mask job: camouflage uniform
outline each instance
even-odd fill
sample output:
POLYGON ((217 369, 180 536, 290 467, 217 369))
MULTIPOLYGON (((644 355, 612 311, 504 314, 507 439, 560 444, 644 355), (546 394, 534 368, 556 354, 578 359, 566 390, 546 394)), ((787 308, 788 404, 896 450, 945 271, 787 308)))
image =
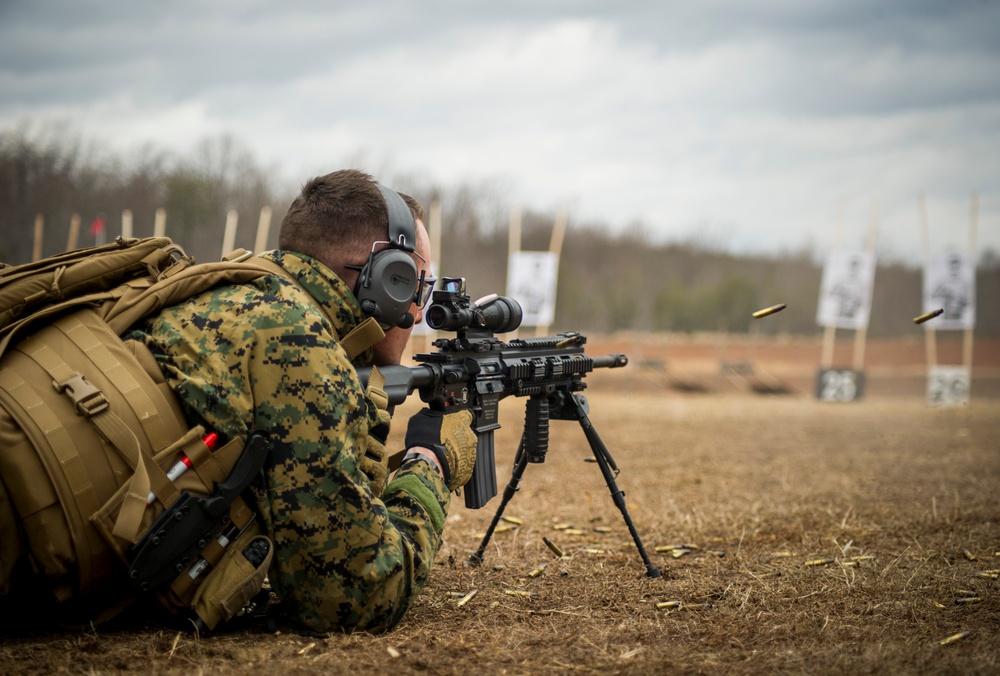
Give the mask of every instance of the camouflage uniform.
POLYGON ((377 418, 374 404, 366 397, 354 371, 356 365, 372 363, 370 348, 352 362, 338 341, 365 318, 351 291, 331 270, 308 256, 276 250, 265 255, 292 274, 298 284, 273 274, 244 285, 219 287, 166 310, 134 327, 129 336, 148 345, 192 424, 203 424, 226 439, 260 428, 274 439, 262 486, 255 491, 260 514, 275 543, 275 557, 269 576, 272 586, 297 622, 314 631, 355 628, 376 631, 392 628, 425 584, 441 538, 450 495, 438 472, 425 461, 410 461, 399 470, 380 498, 372 492, 369 480, 358 466, 377 418), (335 320, 333 325, 315 303, 323 304, 335 320))

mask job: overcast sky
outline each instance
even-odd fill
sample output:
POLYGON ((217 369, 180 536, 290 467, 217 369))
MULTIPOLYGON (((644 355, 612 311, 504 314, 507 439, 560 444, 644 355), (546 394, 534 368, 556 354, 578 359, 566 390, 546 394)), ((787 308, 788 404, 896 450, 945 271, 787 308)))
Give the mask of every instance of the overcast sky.
POLYGON ((206 137, 229 132, 290 184, 347 165, 426 176, 445 186, 499 179, 512 201, 539 212, 568 206, 572 222, 602 221, 619 230, 639 221, 660 239, 722 242, 736 252, 826 251, 838 244, 838 212, 844 208, 839 246, 862 249, 874 213, 880 254, 918 262, 922 254, 917 195, 926 193, 932 248, 968 250, 971 193, 979 191, 978 248, 1000 249, 1000 3, 992 0, 691 0, 591 1, 548 0, 383 2, 204 0, 156 1, 0 0, 0 129, 56 119, 123 152, 148 142, 184 154, 206 137))

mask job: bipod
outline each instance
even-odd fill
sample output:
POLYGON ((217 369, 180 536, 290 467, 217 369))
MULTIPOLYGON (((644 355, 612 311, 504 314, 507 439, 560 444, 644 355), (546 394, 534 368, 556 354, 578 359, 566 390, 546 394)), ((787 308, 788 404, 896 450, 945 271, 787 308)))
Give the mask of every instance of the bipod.
POLYGON ((526 404, 525 425, 516 455, 511 478, 504 490, 500 504, 476 552, 470 556, 469 564, 475 566, 482 563, 485 550, 500 520, 507 505, 519 489, 519 484, 528 463, 543 463, 548 449, 548 428, 550 419, 578 421, 589 443, 615 504, 621 513, 645 566, 647 577, 656 578, 661 576, 660 570, 653 565, 629 514, 623 492, 615 482, 620 470, 588 417, 589 407, 585 397, 579 394, 558 391, 551 394, 537 394, 530 397, 526 404))

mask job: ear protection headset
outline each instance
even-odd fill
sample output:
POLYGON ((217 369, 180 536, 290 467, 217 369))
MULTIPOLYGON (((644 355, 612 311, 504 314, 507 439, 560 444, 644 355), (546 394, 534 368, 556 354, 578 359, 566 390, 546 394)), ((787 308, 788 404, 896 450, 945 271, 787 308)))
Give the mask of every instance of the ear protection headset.
POLYGON ((424 279, 411 255, 415 250, 416 229, 411 211, 403 199, 394 191, 376 184, 385 201, 388 215, 388 242, 374 242, 368 262, 361 268, 355 291, 355 295, 364 313, 375 318, 384 331, 396 327, 407 328, 413 324, 414 317, 408 312, 411 306, 418 298, 418 293, 423 285, 424 279), (389 244, 389 247, 376 252, 375 247, 380 244, 389 244))

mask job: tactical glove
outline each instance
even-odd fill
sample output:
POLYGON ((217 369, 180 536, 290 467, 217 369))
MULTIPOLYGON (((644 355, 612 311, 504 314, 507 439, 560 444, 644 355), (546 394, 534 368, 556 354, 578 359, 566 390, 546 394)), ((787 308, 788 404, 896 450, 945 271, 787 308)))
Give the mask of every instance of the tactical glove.
MULTIPOLYGON (((380 497, 386 485, 388 472, 388 454, 385 444, 389 433, 391 417, 388 411, 388 398, 385 392, 377 385, 384 380, 380 377, 375 379, 370 378, 366 395, 369 417, 369 428, 366 451, 358 459, 358 465, 361 470, 369 479, 372 491, 376 497, 380 497)), ((372 375, 378 372, 373 367, 372 375)))
POLYGON ((451 492, 468 483, 476 460, 477 436, 471 427, 472 413, 466 409, 451 413, 445 413, 428 409, 424 409, 410 418, 405 439, 405 448, 422 447, 430 450, 435 453, 442 467, 445 482, 451 492))

